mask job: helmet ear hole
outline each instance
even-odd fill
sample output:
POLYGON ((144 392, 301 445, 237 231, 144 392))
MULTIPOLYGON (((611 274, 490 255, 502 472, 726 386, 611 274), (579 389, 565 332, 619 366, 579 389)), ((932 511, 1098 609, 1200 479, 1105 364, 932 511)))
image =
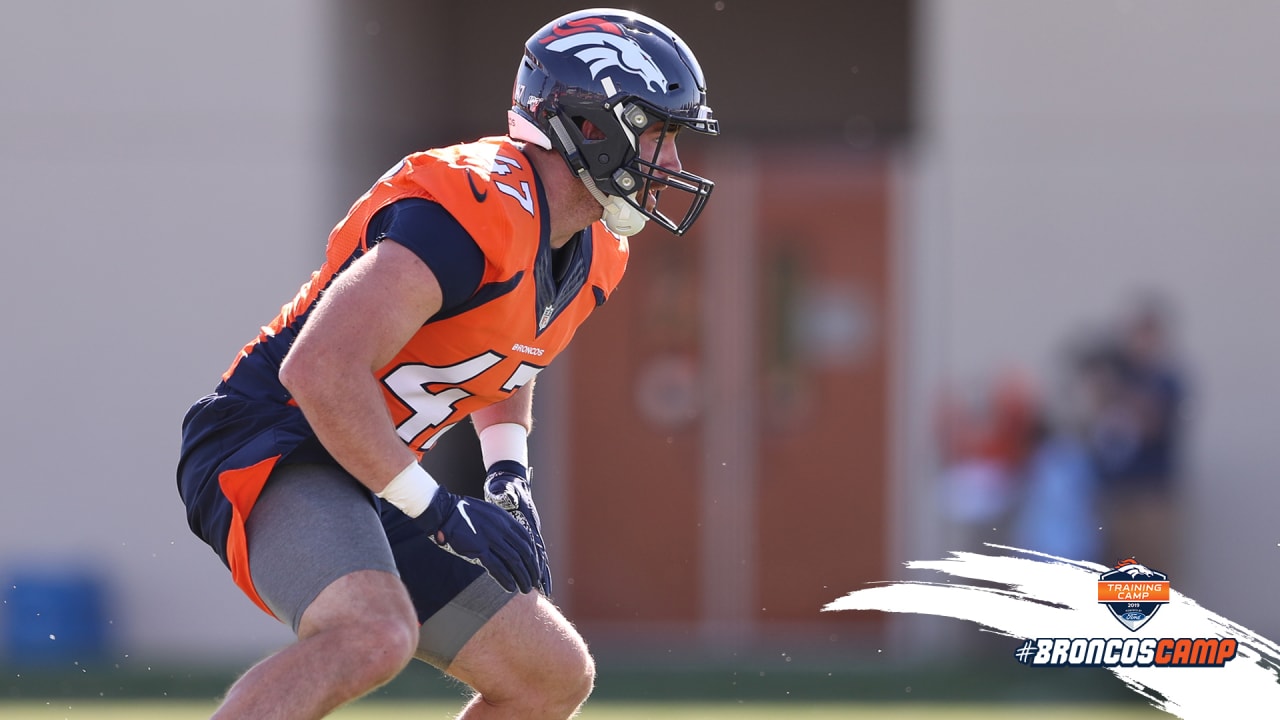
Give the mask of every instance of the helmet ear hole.
POLYGON ((588 140, 598 140, 606 138, 607 134, 589 120, 582 118, 576 118, 575 121, 583 137, 588 140))

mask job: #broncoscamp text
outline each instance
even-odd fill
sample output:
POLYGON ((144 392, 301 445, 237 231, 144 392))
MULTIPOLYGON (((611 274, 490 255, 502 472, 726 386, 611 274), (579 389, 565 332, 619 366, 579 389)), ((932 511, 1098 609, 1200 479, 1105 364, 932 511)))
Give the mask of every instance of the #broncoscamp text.
POLYGON ((1166 667, 1221 667, 1236 656, 1237 640, 1230 638, 1038 638, 1028 640, 1015 651, 1015 657, 1021 663, 1034 666, 1166 667))

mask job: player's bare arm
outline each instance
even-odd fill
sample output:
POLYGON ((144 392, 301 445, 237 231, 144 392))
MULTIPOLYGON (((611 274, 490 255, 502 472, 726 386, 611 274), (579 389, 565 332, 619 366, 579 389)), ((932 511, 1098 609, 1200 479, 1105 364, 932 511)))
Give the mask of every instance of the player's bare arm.
POLYGON ((323 295, 280 368, 280 379, 298 404, 322 444, 343 467, 374 492, 380 491, 406 466, 417 459, 395 432, 375 371, 390 361, 412 336, 442 305, 441 289, 433 273, 412 251, 392 241, 382 241, 335 279, 323 295))
POLYGON ((528 455, 527 437, 532 421, 532 400, 534 384, 532 380, 503 401, 473 413, 473 421, 479 438, 486 475, 484 486, 484 494, 487 501, 507 511, 528 534, 536 554, 538 570, 537 587, 548 597, 552 595, 553 585, 547 549, 541 533, 541 521, 534 501, 528 455))
POLYGON ((522 425, 527 431, 532 429, 532 402, 535 379, 531 380, 502 401, 478 410, 472 413, 471 417, 477 433, 482 434, 487 427, 502 423, 512 423, 522 425))

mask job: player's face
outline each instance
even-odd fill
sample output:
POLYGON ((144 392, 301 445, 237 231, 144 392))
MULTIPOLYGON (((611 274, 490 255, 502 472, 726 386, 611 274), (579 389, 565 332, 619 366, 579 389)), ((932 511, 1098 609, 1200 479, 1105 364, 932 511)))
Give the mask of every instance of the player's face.
POLYGON ((676 145, 676 141, 680 130, 680 126, 655 123, 645 130, 638 139, 638 154, 658 166, 670 172, 680 172, 682 168, 676 145))
MULTIPOLYGON (((683 169, 678 153, 676 140, 680 130, 680 126, 655 123, 645 130, 638 139, 638 155, 656 166, 655 175, 661 178, 670 173, 679 173, 683 169)), ((651 208, 656 204, 661 185, 650 192, 648 197, 644 199, 646 207, 651 208)))

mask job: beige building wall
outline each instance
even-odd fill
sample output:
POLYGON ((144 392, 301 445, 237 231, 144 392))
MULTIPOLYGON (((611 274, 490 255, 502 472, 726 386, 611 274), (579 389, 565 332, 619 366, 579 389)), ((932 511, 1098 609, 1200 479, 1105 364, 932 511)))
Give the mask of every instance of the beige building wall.
POLYGON ((0 579, 27 567, 86 569, 109 579, 109 614, 118 649, 136 663, 174 655, 200 659, 243 658, 288 640, 290 634, 240 596, 213 553, 188 532, 174 481, 180 422, 188 404, 212 389, 235 352, 304 280, 335 217, 318 196, 330 168, 320 146, 324 99, 323 4, 305 1, 201 3, 130 0, 108 3, 40 0, 6 3, 0 27, 0 217, 4 217, 4 280, 0 284, 0 404, 3 490, 0 496, 0 579))

